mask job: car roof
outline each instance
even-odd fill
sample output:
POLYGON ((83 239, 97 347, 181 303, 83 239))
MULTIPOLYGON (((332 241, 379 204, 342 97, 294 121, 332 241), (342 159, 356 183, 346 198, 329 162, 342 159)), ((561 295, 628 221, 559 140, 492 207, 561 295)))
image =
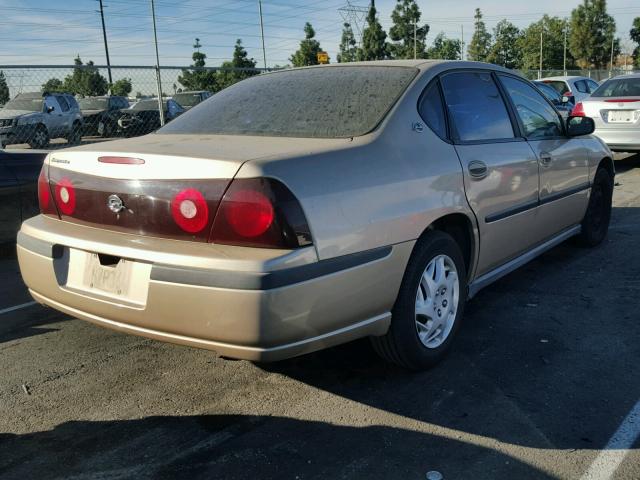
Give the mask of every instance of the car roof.
POLYGON ((556 76, 552 77, 546 77, 541 79, 541 81, 549 80, 558 81, 580 80, 586 79, 587 80, 594 80, 590 78, 582 76, 556 76))
POLYGON ((610 79, 616 79, 635 78, 640 78, 640 73, 634 73, 630 74, 624 74, 613 77, 610 79))

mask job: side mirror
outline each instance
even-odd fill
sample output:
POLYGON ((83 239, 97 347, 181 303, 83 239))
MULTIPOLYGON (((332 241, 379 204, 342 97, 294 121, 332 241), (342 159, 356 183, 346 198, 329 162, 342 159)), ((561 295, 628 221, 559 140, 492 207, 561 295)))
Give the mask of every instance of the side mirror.
POLYGON ((595 123, 593 119, 589 117, 576 116, 568 117, 567 124, 567 133, 569 137, 576 137, 588 135, 594 133, 595 129, 595 123))
POLYGON ((569 103, 570 102, 570 98, 569 97, 565 95, 566 96, 562 96, 562 103, 565 104, 569 103))
POLYGON ((47 106, 46 109, 46 113, 52 113, 55 109, 55 107, 53 106, 47 106))

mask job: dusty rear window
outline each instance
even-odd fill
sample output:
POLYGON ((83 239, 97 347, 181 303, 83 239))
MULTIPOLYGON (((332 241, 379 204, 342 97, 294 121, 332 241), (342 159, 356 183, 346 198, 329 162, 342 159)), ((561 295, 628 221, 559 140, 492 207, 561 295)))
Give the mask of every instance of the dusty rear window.
POLYGON ((417 74, 418 70, 411 67, 359 66, 338 66, 284 71, 252 77, 223 90, 159 130, 158 134, 219 134, 330 138, 344 138, 364 135, 376 127, 417 74))

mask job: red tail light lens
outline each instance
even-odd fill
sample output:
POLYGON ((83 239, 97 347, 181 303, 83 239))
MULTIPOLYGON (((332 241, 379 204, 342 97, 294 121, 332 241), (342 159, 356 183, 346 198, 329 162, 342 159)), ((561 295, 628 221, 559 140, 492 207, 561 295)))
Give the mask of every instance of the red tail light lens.
POLYGON ((258 179, 234 179, 221 202, 213 224, 210 241, 216 243, 258 247, 291 249, 312 244, 308 224, 299 202, 283 184, 273 179, 260 178, 258 179))
POLYGON ((38 192, 39 206, 41 213, 50 213, 51 194, 46 173, 46 166, 43 166, 40 173, 38 180, 38 192))
POLYGON ((76 194, 75 189, 71 181, 66 177, 61 179, 55 186, 55 196, 56 204, 61 213, 65 215, 70 216, 74 213, 76 205, 76 194))
POLYGON ((583 103, 579 101, 575 106, 571 112, 571 116, 580 117, 582 117, 586 116, 584 109, 583 103))
POLYGON ((203 230, 209 222, 209 211, 207 202, 202 193, 196 189, 190 188, 180 192, 172 199, 171 206, 172 215, 174 220, 179 227, 186 232, 194 234, 203 230))

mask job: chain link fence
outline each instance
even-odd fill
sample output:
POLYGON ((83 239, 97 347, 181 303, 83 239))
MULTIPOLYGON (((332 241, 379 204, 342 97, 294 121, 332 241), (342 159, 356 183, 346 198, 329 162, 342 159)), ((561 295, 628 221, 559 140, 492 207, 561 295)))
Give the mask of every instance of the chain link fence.
POLYGON ((152 67, 75 65, 71 66, 0 66, 0 148, 23 148, 52 149, 122 137, 132 137, 150 133, 223 88, 250 76, 262 73, 264 69, 166 67, 158 69, 152 67), (157 101, 160 84, 162 89, 162 102, 157 101))
MULTIPOLYGON (((4 105, 0 112, 0 147, 49 149, 62 148, 72 144, 92 143, 114 138, 144 135, 159 128, 162 122, 169 122, 217 91, 249 76, 261 73, 263 69, 161 67, 158 71, 154 66, 114 66, 110 67, 92 65, 46 66, 0 66, 0 106, 4 105), (162 111, 158 100, 158 85, 162 86, 162 111)), ((526 77, 532 80, 554 76, 571 75, 588 77, 600 82, 614 76, 634 72, 620 69, 615 71, 603 70, 533 70, 520 72, 526 77)))

